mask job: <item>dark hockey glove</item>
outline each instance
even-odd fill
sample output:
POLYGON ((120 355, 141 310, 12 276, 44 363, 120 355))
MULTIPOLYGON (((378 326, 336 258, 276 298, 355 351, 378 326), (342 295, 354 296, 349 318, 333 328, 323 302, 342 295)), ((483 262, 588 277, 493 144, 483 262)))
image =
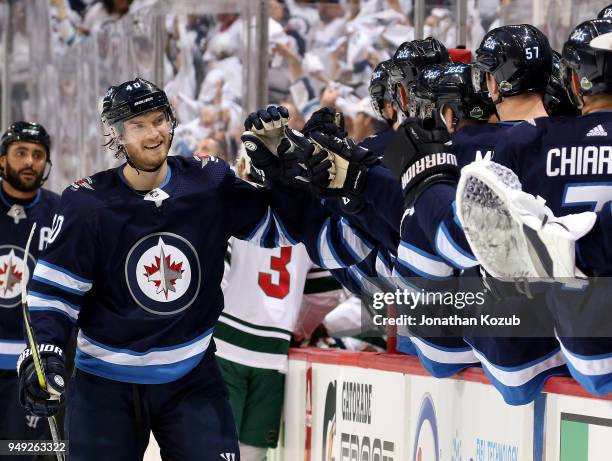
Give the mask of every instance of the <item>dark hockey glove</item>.
POLYGON ((331 197, 338 197, 345 196, 352 199, 359 197, 365 186, 366 179, 369 168, 379 162, 378 157, 370 151, 357 145, 349 138, 343 140, 337 137, 324 134, 320 132, 315 131, 310 134, 310 139, 316 146, 315 152, 323 151, 328 153, 333 167, 328 169, 328 180, 324 179, 323 175, 318 175, 316 183, 314 176, 312 181, 314 189, 319 191, 322 196, 331 197))
POLYGON ((328 153, 323 151, 315 153, 315 146, 300 132, 287 127, 285 130, 286 138, 283 139, 278 150, 281 167, 281 178, 288 183, 302 188, 306 187, 310 189, 313 182, 317 183, 329 181, 329 175, 328 171, 332 166, 328 153))
POLYGON ((284 136, 284 127, 287 125, 289 118, 288 110, 282 106, 269 106, 268 108, 253 112, 247 117, 244 124, 245 130, 241 136, 241 139, 245 146, 246 151, 251 159, 252 165, 257 170, 262 173, 265 179, 272 179, 280 177, 280 165, 278 157, 278 148, 284 136))
POLYGON ((345 123, 343 114, 329 107, 324 107, 314 112, 305 124, 301 132, 307 136, 309 136, 313 131, 318 131, 329 135, 333 135, 342 139, 346 138, 347 134, 345 128, 345 123))
POLYGON ((401 153, 401 174, 400 178, 405 200, 405 209, 411 208, 424 190, 432 184, 439 182, 457 184, 460 174, 456 157, 453 151, 449 135, 446 129, 440 126, 435 126, 430 129, 425 129, 417 120, 412 120, 400 126, 401 133, 405 138, 404 148, 401 153))
POLYGON ((19 377, 19 400, 22 406, 30 413, 40 417, 49 417, 58 413, 65 403, 65 386, 67 375, 64 352, 60 347, 49 344, 40 344, 38 348, 43 368, 47 381, 47 391, 41 388, 30 348, 25 349, 21 354, 17 363, 17 369, 19 377))

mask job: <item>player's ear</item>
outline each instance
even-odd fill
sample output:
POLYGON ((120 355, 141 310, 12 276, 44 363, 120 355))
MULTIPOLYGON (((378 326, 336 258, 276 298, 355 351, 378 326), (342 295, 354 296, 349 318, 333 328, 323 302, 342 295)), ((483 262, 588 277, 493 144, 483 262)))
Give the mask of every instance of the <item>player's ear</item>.
POLYGON ((486 77, 486 82, 488 91, 490 96, 493 101, 497 101, 497 99, 499 95, 499 87, 493 75, 487 72, 486 77))

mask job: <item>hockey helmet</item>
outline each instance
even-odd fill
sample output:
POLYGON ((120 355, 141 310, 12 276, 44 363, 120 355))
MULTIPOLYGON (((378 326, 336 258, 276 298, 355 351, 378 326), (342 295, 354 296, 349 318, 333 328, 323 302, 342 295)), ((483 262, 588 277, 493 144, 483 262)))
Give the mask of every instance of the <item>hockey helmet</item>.
POLYGON ((552 73, 543 100, 544 106, 547 112, 551 116, 578 116, 580 112, 564 83, 562 76, 562 59, 560 54, 553 50, 553 64, 552 73))
POLYGON ((601 10, 597 16, 597 19, 612 19, 612 3, 601 10))
POLYGON ((432 88, 436 81, 442 74, 444 66, 440 64, 435 64, 424 67, 417 78, 413 88, 413 93, 417 110, 417 115, 421 120, 425 120, 433 118, 435 114, 436 98, 432 88))
POLYGON ((446 105, 450 106, 457 120, 469 119, 483 121, 488 120, 490 116, 495 113, 495 107, 487 92, 480 91, 476 91, 472 84, 472 77, 473 65, 462 63, 451 63, 443 66, 441 74, 436 80, 432 82, 430 89, 435 96, 436 100, 436 105, 440 109, 446 105))
POLYGON ((612 19, 597 19, 583 22, 573 30, 563 48, 562 59, 562 70, 563 82, 571 98, 580 108, 582 104, 581 98, 576 97, 571 90, 571 76, 574 71, 579 81, 580 96, 612 92, 612 19))
POLYGON ((540 30, 529 24, 503 26, 492 30, 487 33, 475 53, 476 57, 472 74, 475 91, 486 91, 486 73, 492 74, 498 85, 501 96, 513 96, 532 91, 545 91, 552 71, 552 51, 547 38, 540 30))
POLYGON ((147 112, 155 110, 161 110, 165 112, 172 123, 173 129, 176 124, 176 120, 165 92, 152 83, 139 77, 134 80, 128 81, 116 86, 111 86, 108 90, 103 100, 102 121, 110 127, 118 123, 147 112))
POLYGON ((423 56, 423 61, 425 65, 438 64, 443 64, 452 62, 447 49, 440 41, 432 37, 429 37, 424 39, 413 40, 412 43, 420 49, 423 56))
POLYGON ((12 143, 18 141, 27 141, 40 144, 44 146, 47 153, 47 159, 49 160, 50 156, 51 142, 50 136, 42 125, 34 122, 18 121, 9 126, 9 128, 4 132, 0 141, 0 155, 6 155, 8 151, 8 146, 12 143))
POLYGON ((377 64, 373 71, 370 81, 369 88, 369 92, 372 106, 379 117, 384 118, 383 114, 384 102, 392 100, 389 84, 389 66, 391 63, 391 59, 377 64))

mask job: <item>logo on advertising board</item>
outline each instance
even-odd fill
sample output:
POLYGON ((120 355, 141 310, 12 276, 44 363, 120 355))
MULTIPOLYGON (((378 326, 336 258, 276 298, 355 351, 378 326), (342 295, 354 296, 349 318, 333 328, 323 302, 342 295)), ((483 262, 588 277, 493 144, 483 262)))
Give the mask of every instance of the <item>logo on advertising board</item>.
POLYGON ((414 437, 412 461, 439 461, 439 449, 438 430, 435 409, 433 400, 430 394, 426 393, 423 397, 420 408, 416 426, 416 431, 414 437))
POLYGON ((580 459, 582 461, 594 461, 598 460, 609 459, 610 455, 610 440, 612 437, 612 419, 567 413, 562 412, 560 423, 560 461, 571 461, 580 459))
POLYGON ((334 461, 333 455, 333 441, 335 436, 336 426, 336 382, 335 380, 329 383, 326 394, 325 401, 323 419, 323 432, 322 455, 320 459, 324 461, 334 461))

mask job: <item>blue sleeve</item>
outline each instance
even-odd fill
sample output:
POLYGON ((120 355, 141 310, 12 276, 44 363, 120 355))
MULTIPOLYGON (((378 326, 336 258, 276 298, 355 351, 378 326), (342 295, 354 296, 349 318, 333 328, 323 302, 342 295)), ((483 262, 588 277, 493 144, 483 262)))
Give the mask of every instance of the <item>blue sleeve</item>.
POLYGON ((404 215, 402 226, 402 240, 406 242, 409 233, 414 231, 409 229, 416 227, 411 221, 416 221, 419 228, 425 237, 429 247, 433 249, 436 255, 455 268, 460 269, 466 269, 478 265, 477 259, 473 255, 457 216, 455 203, 456 187, 448 184, 438 183, 427 188, 420 196, 415 204, 414 215, 404 215))
POLYGON ((366 203, 364 207, 359 213, 353 214, 344 214, 338 200, 328 199, 321 201, 327 209, 334 215, 343 215, 350 224, 354 228, 362 232, 365 238, 390 252, 395 253, 399 240, 399 228, 395 229, 382 219, 372 205, 366 203))
POLYGON ((376 165, 369 170, 364 193, 364 198, 387 224, 398 233, 403 209, 404 199, 400 182, 394 177, 389 169, 382 165, 376 165))
POLYGON ((610 276, 612 273, 612 202, 606 202, 597 214, 597 220, 594 226, 589 233, 576 242, 576 262, 578 267, 590 275, 599 276, 610 276))
POLYGON ((91 207, 79 202, 85 192, 66 190, 62 196, 59 207, 53 221, 52 231, 47 246, 40 256, 35 268, 29 287, 27 300, 37 341, 41 343, 51 343, 65 348, 74 325, 78 320, 83 302, 92 287, 93 276, 96 265, 96 249, 102 247, 96 236, 95 227, 95 213, 91 213, 91 207))
POLYGON ((228 208, 230 215, 230 235, 266 248, 293 245, 299 242, 304 244, 313 262, 323 268, 332 269, 354 265, 366 258, 373 248, 373 244, 343 217, 334 215, 321 204, 318 198, 304 191, 278 183, 269 188, 257 187, 238 178, 232 173, 228 176, 229 187, 226 194, 228 208))
POLYGON ((393 257, 385 249, 376 247, 368 257, 358 264, 346 268, 329 271, 346 289, 358 296, 390 287, 390 279, 393 275, 393 257))

